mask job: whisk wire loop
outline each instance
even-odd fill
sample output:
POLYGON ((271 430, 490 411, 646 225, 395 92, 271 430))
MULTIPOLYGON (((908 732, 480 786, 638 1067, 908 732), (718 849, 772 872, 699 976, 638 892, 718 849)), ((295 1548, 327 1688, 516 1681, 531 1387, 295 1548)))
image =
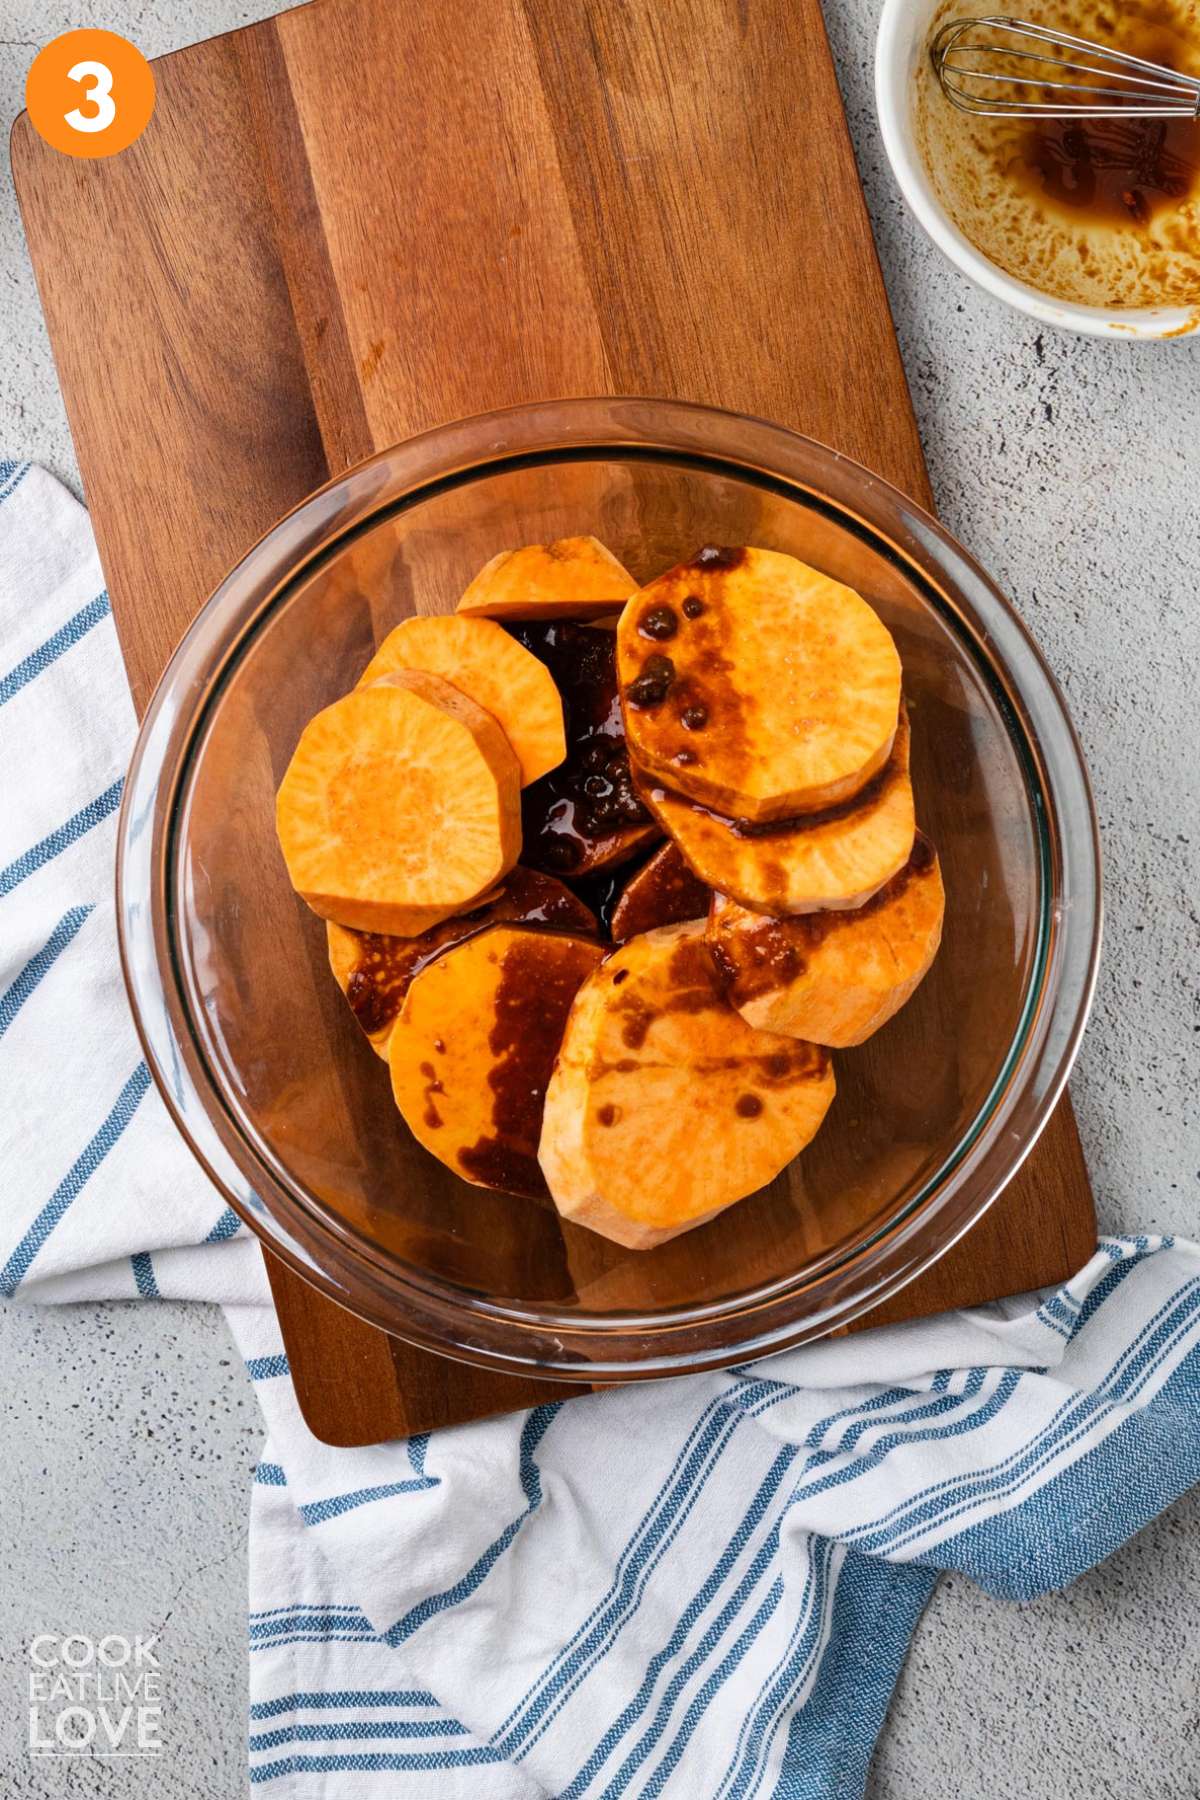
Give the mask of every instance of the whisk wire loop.
POLYGON ((1055 29, 1003 15, 952 19, 937 32, 930 49, 938 80, 948 100, 960 110, 982 116, 1042 118, 1103 117, 1200 119, 1200 80, 1131 54, 1055 29), (1013 63, 1038 64, 1043 73, 1013 71, 1013 63), (1064 73, 1093 79, 1062 80, 1064 73), (1029 89, 1042 94, 1042 98, 1030 97, 1029 89))

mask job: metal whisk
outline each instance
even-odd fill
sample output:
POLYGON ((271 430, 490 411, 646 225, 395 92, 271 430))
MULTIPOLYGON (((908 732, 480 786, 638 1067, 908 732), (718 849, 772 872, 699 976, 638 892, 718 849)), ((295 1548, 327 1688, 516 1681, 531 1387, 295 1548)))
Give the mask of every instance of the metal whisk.
POLYGON ((1176 73, 1164 66, 1058 30, 1008 17, 991 16, 951 20, 938 31, 930 48, 934 67, 945 96, 959 109, 976 115, 1027 118, 1169 118, 1200 119, 1200 79, 1176 73))

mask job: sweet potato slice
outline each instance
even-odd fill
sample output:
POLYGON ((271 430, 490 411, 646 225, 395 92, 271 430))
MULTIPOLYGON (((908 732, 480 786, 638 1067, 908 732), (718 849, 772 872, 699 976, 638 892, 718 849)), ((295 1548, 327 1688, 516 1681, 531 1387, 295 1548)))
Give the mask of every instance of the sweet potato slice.
POLYGON ((828 1053, 814 1046, 752 1029, 729 1006, 700 921, 662 928, 632 939, 608 957, 579 989, 546 1096, 539 1160, 561 1216, 633 1249, 649 1248, 702 1223, 772 1180, 815 1135, 836 1088, 828 1053))
POLYGON ((495 619, 593 618, 620 607, 638 585, 615 557, 593 536, 580 536, 499 553, 488 562, 470 584, 458 603, 458 613, 495 619))
POLYGON ((827 808, 853 797, 888 760, 897 723, 901 678, 900 661, 890 634, 870 605, 856 592, 787 555, 754 548, 709 548, 631 597, 618 626, 618 670, 633 765, 684 794, 728 816, 764 822, 827 808))
POLYGON ((519 763, 493 716, 439 677, 420 671, 399 671, 326 707, 306 726, 277 794, 277 833, 292 886, 317 914, 351 928, 412 936, 478 903, 514 865, 520 850, 519 763))
POLYGON ((575 936, 502 925, 487 929, 434 959, 412 982, 389 1039, 389 1065, 396 1104, 416 1138, 431 1153, 471 1183, 537 1197, 547 1190, 536 1159, 545 1093, 571 1004, 579 987, 604 955, 597 941, 575 936))
POLYGON ((568 620, 519 621, 507 628, 521 645, 546 666, 562 698, 566 721, 567 755, 559 766, 525 790, 522 799, 524 861, 549 872, 577 878, 619 865, 662 833, 633 789, 617 690, 614 636, 592 625, 568 620))
POLYGON ((903 1007, 930 968, 940 944, 945 895, 936 854, 928 840, 918 833, 907 865, 859 909, 777 919, 750 912, 723 896, 715 896, 708 924, 708 940, 718 965, 728 978, 728 996, 746 1021, 757 1029, 785 1034, 837 1049, 861 1044, 903 1007))
POLYGON ((692 872, 673 843, 667 842, 659 847, 630 877, 612 911, 610 931, 614 942, 621 943, 648 930, 708 916, 711 892, 692 872))
POLYGON ((523 787, 562 762, 566 752, 562 702, 548 669, 505 630, 488 619, 451 616, 413 616, 396 627, 381 644, 357 684, 362 688, 399 669, 424 670, 443 678, 479 704, 498 721, 518 758, 523 787))
POLYGON ((725 818, 663 787, 639 784, 639 791, 699 879, 757 913, 791 914, 859 907, 904 867, 912 850, 915 828, 912 790, 909 775, 909 726, 902 710, 891 756, 884 768, 854 800, 822 813, 763 826, 725 818))
POLYGON ((598 935, 597 921, 584 902, 556 879, 518 864, 510 873, 503 888, 476 907, 411 938, 353 931, 331 922, 326 927, 331 968, 361 1028, 376 1051, 386 1061, 391 1030, 412 981, 428 963, 460 941, 500 922, 520 923, 584 935, 598 935))

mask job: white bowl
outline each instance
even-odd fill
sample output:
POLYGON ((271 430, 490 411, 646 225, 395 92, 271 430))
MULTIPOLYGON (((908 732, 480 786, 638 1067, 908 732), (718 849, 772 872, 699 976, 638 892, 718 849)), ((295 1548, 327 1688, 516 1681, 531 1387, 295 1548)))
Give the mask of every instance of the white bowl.
POLYGON ((1056 299, 1011 276, 977 250, 954 223, 937 198, 915 139, 914 106, 919 68, 928 51, 930 25, 940 0, 884 0, 877 43, 875 74, 876 104, 886 153, 906 203, 935 244, 954 265, 985 291, 1044 324, 1097 336, 1157 340, 1185 338, 1200 330, 1200 307, 1108 308, 1081 305, 1056 299))

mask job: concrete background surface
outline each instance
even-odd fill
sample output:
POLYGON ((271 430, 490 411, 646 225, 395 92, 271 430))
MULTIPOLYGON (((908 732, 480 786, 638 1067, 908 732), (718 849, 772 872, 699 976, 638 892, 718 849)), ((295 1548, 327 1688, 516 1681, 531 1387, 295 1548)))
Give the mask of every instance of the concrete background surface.
MULTIPOLYGON (((874 127, 869 71, 878 0, 827 0, 827 16, 941 514, 1015 599, 1065 686, 1091 763, 1107 851, 1108 954, 1073 1090, 1104 1227, 1200 1234, 1200 1112, 1195 1093, 1200 1003, 1200 746, 1195 693, 1200 654, 1200 341, 1157 347, 1078 340, 1043 331, 976 293, 940 259, 902 208, 874 127)), ((5 1458, 0 1499, 0 1787, 15 1800, 103 1793, 119 1800, 165 1791, 175 1800, 221 1800, 244 1790, 245 1534, 249 1481, 260 1433, 256 1405, 220 1318, 213 1310, 160 1305, 0 1310, 5 1458), (36 1631, 143 1631, 159 1629, 166 1695, 164 1765, 31 1762, 25 1752, 27 1645, 36 1631)), ((921 1625, 877 1753, 870 1800, 1081 1793, 1133 1800, 1191 1800, 1200 1795, 1200 1496, 1192 1495, 1070 1591, 1021 1608, 996 1605, 959 1580, 943 1581, 921 1625)), ((0 454, 32 456, 80 486, 9 179, 0 194, 0 454)), ((0 10, 0 114, 15 117, 34 50, 66 28, 99 24, 125 33, 151 57, 279 9, 235 0, 5 0, 0 10)))

